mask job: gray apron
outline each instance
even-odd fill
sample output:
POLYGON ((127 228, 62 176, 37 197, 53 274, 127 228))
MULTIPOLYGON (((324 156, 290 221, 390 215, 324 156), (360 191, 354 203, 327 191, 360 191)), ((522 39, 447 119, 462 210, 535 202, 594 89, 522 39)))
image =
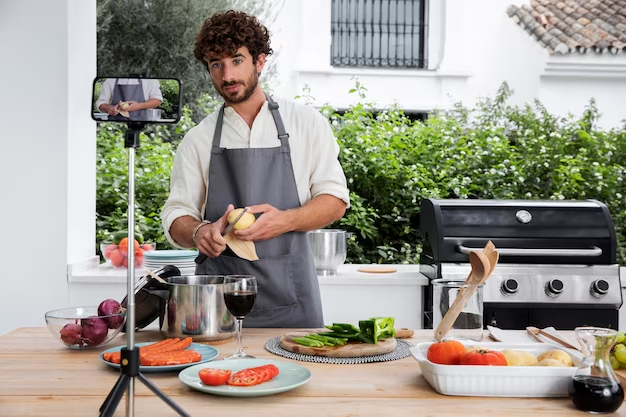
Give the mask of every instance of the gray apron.
MULTIPOLYGON (((118 79, 116 79, 110 104, 115 105, 121 101, 136 101, 141 103, 146 101, 143 90, 141 78, 138 80, 139 84, 127 85, 118 85, 118 79)), ((113 116, 109 115, 107 120, 124 121, 134 120, 137 121, 144 121, 148 120, 146 110, 137 110, 129 113, 129 119, 120 114, 113 116)))
MULTIPOLYGON (((324 327, 319 286, 311 249, 306 233, 290 232, 268 240, 254 242, 259 260, 251 261, 238 258, 229 248, 216 258, 210 258, 202 255, 197 259, 196 274, 250 274, 257 278, 258 292, 253 309, 243 322, 245 327, 306 328, 324 327)), ((224 115, 224 105, 220 108, 213 141, 209 172, 209 186, 204 219, 215 221, 221 217, 229 204, 240 207, 267 203, 280 210, 292 209, 300 206, 290 153, 289 136, 286 132, 276 103, 266 94, 267 101, 275 123, 281 143, 281 147, 230 149, 220 148, 221 134, 224 115)))

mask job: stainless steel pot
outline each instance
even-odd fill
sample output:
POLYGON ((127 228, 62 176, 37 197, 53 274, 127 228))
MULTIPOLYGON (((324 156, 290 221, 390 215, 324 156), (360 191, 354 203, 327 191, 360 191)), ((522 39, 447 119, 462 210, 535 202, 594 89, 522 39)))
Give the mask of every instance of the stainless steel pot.
POLYGON ((165 279, 169 293, 169 297, 163 304, 161 327, 161 334, 165 337, 192 337, 194 341, 211 341, 228 339, 235 335, 235 320, 226 307, 224 300, 224 275, 192 275, 190 276, 176 276, 165 279))
POLYGON ((316 268, 317 274, 322 276, 335 275, 337 272, 337 268, 345 262, 347 254, 347 238, 352 234, 340 229, 318 229, 308 232, 308 236, 311 244, 313 256, 316 268))

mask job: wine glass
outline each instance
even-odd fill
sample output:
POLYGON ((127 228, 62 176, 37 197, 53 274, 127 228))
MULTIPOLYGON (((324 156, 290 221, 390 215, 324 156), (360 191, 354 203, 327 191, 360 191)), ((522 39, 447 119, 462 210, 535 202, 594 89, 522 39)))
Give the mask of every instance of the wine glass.
POLYGON ((227 275, 224 280, 224 298, 226 306, 229 311, 237 320, 237 325, 236 329, 238 349, 232 356, 225 358, 226 360, 231 359, 245 359, 249 358, 253 359, 254 357, 243 352, 241 336, 242 328, 242 322, 245 316, 251 311, 254 304, 257 292, 257 285, 256 278, 251 275, 227 275))

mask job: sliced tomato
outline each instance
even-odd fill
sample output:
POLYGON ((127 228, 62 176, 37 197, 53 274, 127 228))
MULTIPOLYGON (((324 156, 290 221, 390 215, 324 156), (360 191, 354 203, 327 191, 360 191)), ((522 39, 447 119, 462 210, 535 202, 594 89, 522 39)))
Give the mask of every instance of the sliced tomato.
POLYGON ((259 384, 263 382, 262 378, 260 373, 256 372, 249 372, 249 373, 237 375, 233 375, 226 383, 232 386, 251 386, 259 384))
POLYGON ((271 364, 270 364, 266 366, 268 366, 272 372, 272 378, 277 376, 279 374, 279 370, 275 365, 271 364))
POLYGON ((203 384, 208 385, 216 386, 225 384, 230 379, 231 375, 231 370, 223 369, 205 368, 200 370, 198 374, 203 384))
POLYGON ((268 381, 272 379, 277 376, 279 372, 278 368, 274 365, 270 364, 259 367, 259 369, 264 375, 264 381, 268 381))
POLYGON ((278 368, 271 364, 270 364, 252 368, 247 368, 239 371, 233 374, 227 383, 228 385, 239 386, 250 386, 259 384, 270 380, 277 376, 279 372, 278 368))
POLYGON ((270 368, 264 367, 260 369, 257 371, 261 373, 263 382, 266 382, 272 379, 274 375, 273 376, 273 372, 270 368))

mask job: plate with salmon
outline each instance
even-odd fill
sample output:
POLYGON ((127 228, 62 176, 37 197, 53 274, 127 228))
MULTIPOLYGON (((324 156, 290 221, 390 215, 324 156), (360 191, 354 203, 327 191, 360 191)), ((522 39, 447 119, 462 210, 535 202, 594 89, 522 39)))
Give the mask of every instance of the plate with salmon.
MULTIPOLYGON (((139 347, 140 361, 139 371, 144 372, 162 372, 179 371, 193 365, 208 362, 214 359, 218 356, 219 352, 215 347, 197 343, 193 343, 191 337, 182 339, 176 338, 168 338, 157 342, 137 343, 135 346, 139 347)), ((100 355, 100 360, 109 366, 119 369, 121 360, 121 349, 127 346, 123 345, 104 350, 100 355)))

